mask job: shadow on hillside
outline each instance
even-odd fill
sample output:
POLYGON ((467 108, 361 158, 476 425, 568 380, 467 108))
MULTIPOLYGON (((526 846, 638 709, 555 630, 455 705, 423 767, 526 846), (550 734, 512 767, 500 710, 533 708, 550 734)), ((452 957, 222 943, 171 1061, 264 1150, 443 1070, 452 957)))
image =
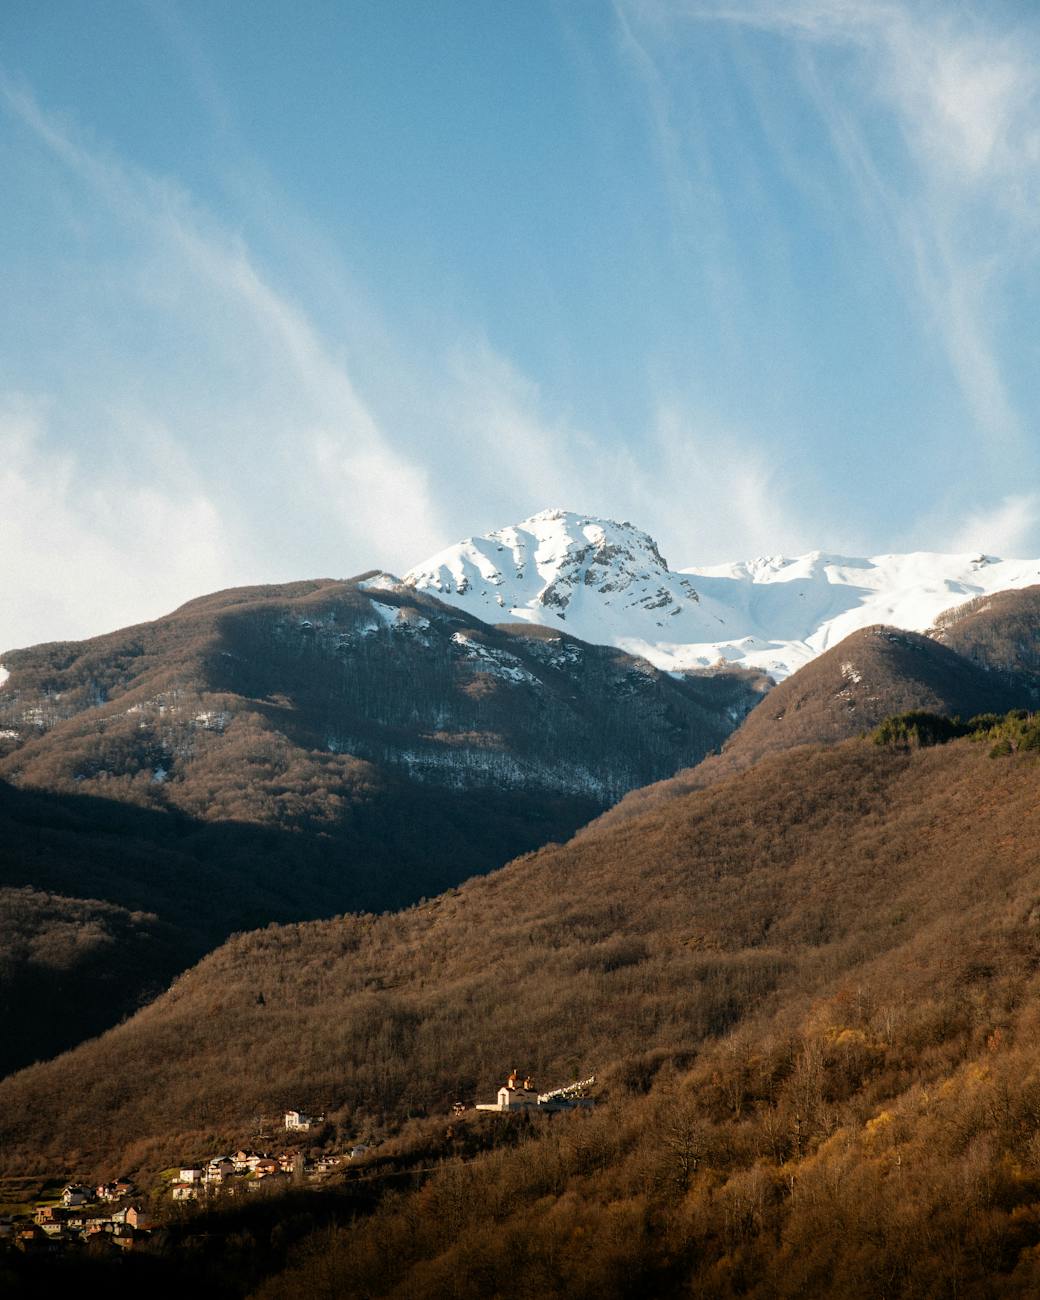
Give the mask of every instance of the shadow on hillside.
POLYGON ((407 906, 553 840, 565 839, 601 807, 586 799, 538 797, 491 791, 458 792, 399 786, 380 798, 352 807, 342 822, 288 830, 243 822, 205 822, 175 811, 156 811, 97 797, 21 789, 0 780, 0 1015, 7 1030, 0 1042, 0 1074, 49 1057, 107 1029, 165 988, 171 979, 233 933, 279 922, 310 920, 351 911, 383 911, 407 906))

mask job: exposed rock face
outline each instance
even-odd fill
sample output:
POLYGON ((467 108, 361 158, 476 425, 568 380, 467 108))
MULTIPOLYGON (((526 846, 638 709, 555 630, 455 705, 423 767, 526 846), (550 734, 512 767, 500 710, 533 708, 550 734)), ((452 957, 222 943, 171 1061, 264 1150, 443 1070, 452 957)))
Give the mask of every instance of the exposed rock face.
POLYGON ((519 618, 535 622, 567 622, 570 629, 587 640, 621 645, 624 636, 645 637, 648 641, 669 639, 663 617, 673 617, 700 600, 691 580, 670 570, 652 537, 632 525, 559 510, 546 510, 515 526, 494 530, 485 537, 467 539, 407 573, 406 584, 439 596, 493 623, 519 618))

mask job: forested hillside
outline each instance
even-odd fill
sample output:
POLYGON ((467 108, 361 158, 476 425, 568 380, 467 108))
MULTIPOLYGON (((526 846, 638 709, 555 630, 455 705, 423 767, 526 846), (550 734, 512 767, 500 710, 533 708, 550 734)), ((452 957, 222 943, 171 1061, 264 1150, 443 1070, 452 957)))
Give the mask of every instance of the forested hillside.
POLYGON ((1038 1278, 1040 1167, 1036 1154, 1035 1014, 1040 965, 1037 758, 968 739, 926 749, 866 740, 766 757, 751 770, 565 846, 545 849, 408 912, 270 929, 233 939, 132 1020, 66 1056, 0 1084, 0 1134, 11 1168, 43 1159, 90 1171, 158 1168, 209 1144, 232 1144, 259 1109, 322 1104, 341 1128, 367 1123, 388 1134, 409 1115, 430 1114, 386 1146, 407 1162, 418 1149, 447 1163, 332 1237, 256 1240, 239 1279, 245 1295, 268 1268, 290 1265, 268 1293, 424 1296, 496 1294, 520 1276, 540 1294, 592 1295, 1027 1294, 1038 1278), (444 1137, 451 1100, 485 1098, 516 1063, 548 1083, 597 1073, 599 1105, 592 1113, 521 1124, 507 1144, 487 1149, 475 1118, 444 1137))
MULTIPOLYGON (((624 790, 701 756, 722 741, 769 685, 758 675, 739 672, 676 679, 624 654, 539 628, 493 629, 379 576, 348 582, 310 582, 224 592, 192 602, 165 619, 82 643, 50 644, 3 655, 10 676, 0 689, 0 885, 47 891, 46 912, 18 923, 48 931, 104 903, 148 914, 158 929, 153 943, 113 918, 75 981, 40 965, 21 939, 5 948, 0 985, 14 1016, 0 1049, 0 1072, 62 1049, 118 1020, 232 932, 268 923, 405 906, 547 842, 565 838, 624 790)), ((11 901, 25 913, 25 895, 11 901)))
POLYGON ((0 690, 1 776, 19 784, 89 793, 214 819, 231 818, 281 826, 329 825, 338 819, 336 786, 350 780, 358 759, 395 769, 422 783, 450 789, 508 788, 608 802, 631 788, 708 754, 733 730, 769 684, 762 674, 733 671, 672 676, 611 647, 591 646, 563 633, 530 625, 496 628, 380 575, 350 582, 321 581, 223 592, 191 602, 166 618, 83 643, 57 643, 3 654, 10 677, 0 690))
POLYGON ((1034 702, 1040 698, 1040 587, 1034 586, 1026 589, 1000 592, 980 597, 949 611, 939 619, 930 635, 1019 689, 1023 684, 1030 689, 1034 702))
MULTIPOLYGON (((867 733, 888 716, 915 710, 964 719, 980 714, 1033 705, 1034 692, 1024 660, 1011 658, 1006 672, 993 672, 980 656, 970 657, 930 637, 881 625, 858 631, 778 685, 765 697, 723 747, 698 765, 655 784, 633 791, 602 816, 605 826, 637 814, 658 803, 707 786, 735 772, 745 770, 765 756, 807 744, 832 743, 867 733)), ((1017 602, 1036 599, 1033 590, 1005 594, 1017 602)))
MULTIPOLYGON (((286 828, 241 821, 210 821, 93 796, 58 794, 0 784, 0 888, 14 919, 0 946, 0 998, 9 1012, 0 1042, 0 1073, 50 1056, 110 1026, 166 987, 172 978, 234 932, 268 924, 334 915, 348 904, 361 909, 399 908, 555 838, 566 838, 597 806, 584 800, 507 791, 435 791, 369 765, 337 758, 333 763, 351 776, 332 789, 339 800, 340 819, 330 826, 286 828), (67 948, 60 962, 39 959, 38 951, 52 952, 55 926, 64 934, 67 948), (82 940, 72 932, 87 916, 94 918, 82 940)), ((283 791, 289 787, 285 771, 276 776, 283 791)))

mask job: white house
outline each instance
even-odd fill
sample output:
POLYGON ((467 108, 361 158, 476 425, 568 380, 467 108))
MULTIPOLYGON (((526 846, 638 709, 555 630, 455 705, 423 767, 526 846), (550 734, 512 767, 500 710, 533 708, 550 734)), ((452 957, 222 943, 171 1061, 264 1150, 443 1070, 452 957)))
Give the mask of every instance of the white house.
POLYGON ((62 1204, 66 1207, 80 1206, 88 1203, 91 1199, 91 1189, 81 1185, 69 1184, 64 1189, 61 1196, 62 1204))
POLYGON ((219 1182, 235 1172, 235 1163, 233 1159, 227 1156, 215 1157, 209 1161, 204 1177, 206 1181, 219 1182))
POLYGON ((179 1182, 186 1184, 196 1184, 201 1182, 203 1178, 203 1168, 196 1166, 181 1168, 179 1172, 179 1182))
POLYGON ((290 1110, 285 1113, 284 1120, 284 1128, 288 1131, 306 1131, 324 1121, 324 1115, 312 1116, 297 1110, 290 1110))

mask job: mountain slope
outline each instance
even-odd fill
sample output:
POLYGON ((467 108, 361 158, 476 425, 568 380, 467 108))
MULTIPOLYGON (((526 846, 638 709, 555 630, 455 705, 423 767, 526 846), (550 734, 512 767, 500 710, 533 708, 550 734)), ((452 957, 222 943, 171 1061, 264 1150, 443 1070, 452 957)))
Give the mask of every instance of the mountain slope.
MULTIPOLYGON (((986 918, 992 890, 1036 888, 1032 835, 1039 817, 1033 762, 988 759, 984 748, 960 742, 940 750, 901 754, 856 741, 837 748, 768 757, 751 771, 564 846, 553 846, 410 911, 382 918, 357 917, 261 931, 232 940, 129 1022, 60 1060, 35 1067, 0 1084, 0 1136, 10 1152, 82 1150, 89 1161, 121 1161, 129 1143, 146 1140, 163 1152, 167 1134, 235 1127, 290 1101, 399 1115, 416 1106, 446 1110, 454 1096, 487 1094, 505 1063, 522 1060, 545 1079, 633 1063, 653 1053, 684 1053, 810 984, 820 990, 891 951, 923 950, 952 925, 975 932, 958 959, 968 963, 1007 908, 986 918), (155 1092, 173 1049, 191 1087, 155 1092), (231 1069, 251 1041, 265 1043, 263 1071, 231 1069), (43 1091, 62 1104, 60 1118, 35 1116, 30 1100, 43 1091), (130 1059, 142 1087, 129 1096, 119 1082, 130 1059)), ((904 969, 884 995, 895 998, 910 977, 904 969)))
POLYGON ((181 1253, 155 1264, 216 1282, 218 1295, 250 1294, 266 1268, 286 1264, 284 1240, 305 1236, 264 1298, 356 1293, 417 1299, 504 1293, 517 1275, 538 1294, 619 1299, 637 1294, 722 1296, 1031 1295, 1038 1283, 1036 1010, 1040 990, 1035 842, 1040 826, 1035 757, 994 758, 967 741, 908 753, 852 741, 834 748, 767 757, 752 770, 584 841, 548 849, 398 916, 328 921, 237 936, 125 1025, 63 1057, 0 1083, 0 1139, 10 1167, 147 1170, 244 1139, 255 1115, 291 1104, 328 1106, 337 1131, 396 1130, 366 1169, 346 1171, 321 1213, 320 1195, 255 1212, 235 1202, 180 1231, 181 1253), (447 1117, 454 1097, 484 1097, 518 1063, 549 1084, 596 1072, 598 1103, 593 1113, 536 1121, 447 1117))
MULTIPOLYGON (((50 1058, 71 1045, 102 1032, 123 1017, 133 1013, 147 996, 158 994, 191 957, 201 956, 206 946, 191 945, 187 954, 180 950, 185 937, 152 913, 134 911, 95 899, 76 899, 29 887, 9 888, 0 885, 0 1021, 5 1029, 0 1042, 0 1076, 39 1059, 50 1058), (154 980, 150 987, 141 977, 146 969, 154 980)), ((11 830, 5 819, 0 824, 0 835, 11 830)))
POLYGON ((225 592, 190 603, 165 619, 83 643, 46 645, 4 655, 9 677, 0 690, 0 722, 8 754, 0 760, 0 776, 22 783, 102 794, 209 817, 234 815, 265 822, 328 821, 323 775, 351 765, 351 758, 392 767, 413 779, 446 788, 513 788, 606 801, 688 756, 699 756, 720 742, 759 697, 761 678, 740 673, 676 679, 612 648, 586 645, 569 635, 534 627, 493 628, 381 575, 350 582, 319 582, 225 592), (261 789, 259 777, 304 755, 314 773, 290 795, 261 789), (230 770, 242 745, 258 750, 248 782, 230 770))
POLYGON ((1020 590, 1005 591, 978 597, 948 612, 939 619, 930 634, 937 640, 998 676, 1017 689, 1026 688, 1034 701, 1040 698, 1040 585, 1020 590))
POLYGON ((38 979, 25 944, 9 952, 7 984, 35 978, 35 1004, 0 1045, 0 1069, 14 1068, 114 1022, 234 930, 342 912, 403 906, 573 831, 627 789, 698 758, 722 741, 758 698, 762 682, 745 672, 676 680, 640 660, 536 627, 492 628, 378 575, 348 583, 315 582, 223 592, 192 602, 165 619, 82 643, 45 645, 4 655, 10 673, 0 690, 0 885, 53 892, 70 919, 104 903, 153 915, 165 940, 122 947, 133 928, 121 923, 91 951, 102 983, 94 1001, 85 982, 64 993, 57 982, 38 979))
POLYGON ((767 755, 809 744, 833 743, 869 732, 890 716, 916 710, 965 720, 982 713, 1000 713, 1030 704, 1033 694, 1023 677, 997 674, 929 637, 882 626, 859 630, 775 687, 724 745, 721 752, 660 782, 631 792, 591 825, 609 825, 637 815, 653 805, 704 787, 755 764, 767 755))
POLYGON ((0 781, 0 908, 12 921, 0 950, 0 1001, 6 1008, 0 1046, 0 1074, 61 1051, 119 1021, 233 932, 259 925, 333 915, 347 908, 382 910, 431 894, 546 841, 566 837, 588 817, 590 805, 582 801, 533 797, 517 791, 438 791, 371 770, 363 787, 329 787, 344 806, 340 822, 318 829, 192 818, 176 810, 157 810, 91 796, 20 789, 0 781), (68 965, 54 960, 50 935, 62 930, 68 965))
POLYGON ((879 622, 924 632, 944 610, 975 596, 1035 583, 1040 575, 1040 561, 1001 560, 990 556, 923 553, 857 558, 815 552, 796 558, 777 556, 746 562, 671 570, 651 537, 629 524, 558 510, 546 510, 518 524, 460 542, 410 570, 403 580, 490 622, 523 620, 567 629, 589 641, 617 645, 669 670, 700 669, 722 662, 738 663, 783 678, 856 630, 879 622))

